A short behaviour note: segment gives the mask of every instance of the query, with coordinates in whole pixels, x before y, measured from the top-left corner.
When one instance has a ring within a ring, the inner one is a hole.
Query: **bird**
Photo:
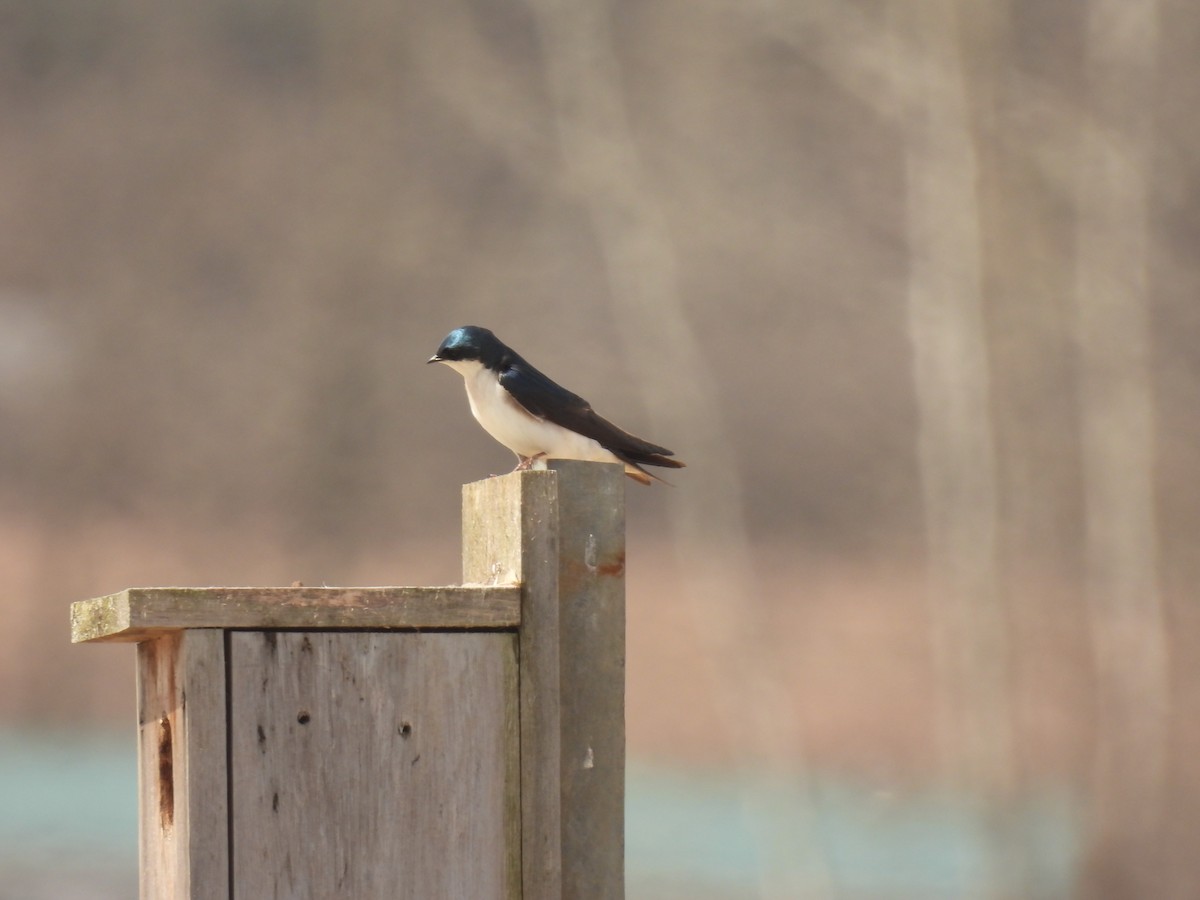
[[[519,457],[515,471],[529,469],[539,459],[568,459],[623,463],[625,474],[644,485],[664,479],[647,471],[644,466],[683,468],[684,462],[672,458],[674,452],[630,434],[598,415],[587,401],[551,380],[500,340],[490,329],[471,325],[452,329],[427,363],[443,363],[463,376],[472,414],[486,432]]]

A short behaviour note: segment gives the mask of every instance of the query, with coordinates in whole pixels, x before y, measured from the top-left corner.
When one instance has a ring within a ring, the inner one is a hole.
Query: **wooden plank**
[[[520,690],[521,864],[524,900],[562,897],[559,695],[558,690],[559,652],[557,586],[557,476],[552,471],[537,470],[507,474],[463,486],[463,577],[465,581],[523,582],[522,626],[519,630]]]
[[[501,632],[234,632],[230,633],[233,890],[237,898],[419,898],[518,898],[513,757],[516,726],[516,634]]]
[[[333,588],[316,587],[276,588],[134,588],[110,595],[71,604],[72,641],[142,641],[165,632],[199,628],[325,628],[466,629],[515,628],[520,619],[520,589],[514,585],[493,583],[487,586]]]
[[[624,896],[625,678],[625,552],[624,493],[626,479],[620,466],[552,460],[550,467],[558,472],[560,664],[563,896],[567,900],[618,900]]]
[[[228,857],[224,637],[221,631],[198,631],[160,636],[138,646],[139,806],[140,896],[145,900],[229,900]]]
[[[523,584],[521,623],[519,630],[522,800],[522,880],[525,900],[556,898],[619,898],[623,896],[624,808],[624,482],[619,465],[550,460],[547,471],[520,472],[464,486],[464,581],[517,581]]]

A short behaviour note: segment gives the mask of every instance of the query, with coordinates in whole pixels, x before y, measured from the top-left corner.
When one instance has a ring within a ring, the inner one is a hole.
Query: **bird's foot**
[[[526,471],[532,469],[535,462],[546,458],[546,454],[542,452],[530,457],[519,456],[519,462],[513,471]]]

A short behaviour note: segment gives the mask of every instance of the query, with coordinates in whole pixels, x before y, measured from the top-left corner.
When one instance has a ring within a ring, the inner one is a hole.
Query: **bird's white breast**
[[[527,458],[542,454],[551,458],[620,462],[615,456],[594,440],[532,415],[522,407],[499,382],[497,375],[476,361],[445,361],[463,376],[472,413],[478,422],[493,438],[519,456]]]

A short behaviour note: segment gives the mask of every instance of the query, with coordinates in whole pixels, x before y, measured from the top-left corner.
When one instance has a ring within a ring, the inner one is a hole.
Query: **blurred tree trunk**
[[[1094,775],[1095,818],[1091,896],[1134,897],[1176,897],[1163,882],[1158,850],[1164,806],[1168,698],[1167,651],[1157,573],[1156,505],[1154,495],[1155,439],[1154,400],[1150,375],[1148,182],[1153,144],[1158,13],[1156,0],[1098,0],[1088,7],[1085,102],[1094,123],[1083,134],[1077,178],[1078,232],[1076,294],[1082,416],[1082,442],[1086,529],[1086,583],[1093,640],[1099,728]]]
[[[977,187],[979,174],[958,0],[892,4],[891,21],[904,56],[895,66],[907,184],[907,230],[909,245],[908,317],[919,418],[919,461],[923,492],[929,578],[942,701],[942,771],[965,796],[975,798],[992,827],[990,846],[1005,848],[1005,815],[1013,790],[1013,739],[1008,680],[1007,624],[1001,599],[997,546],[997,466],[992,417],[988,341],[983,305],[981,210]],[[988,870],[988,896],[1010,896],[1015,869],[1009,852],[1001,848]]]

